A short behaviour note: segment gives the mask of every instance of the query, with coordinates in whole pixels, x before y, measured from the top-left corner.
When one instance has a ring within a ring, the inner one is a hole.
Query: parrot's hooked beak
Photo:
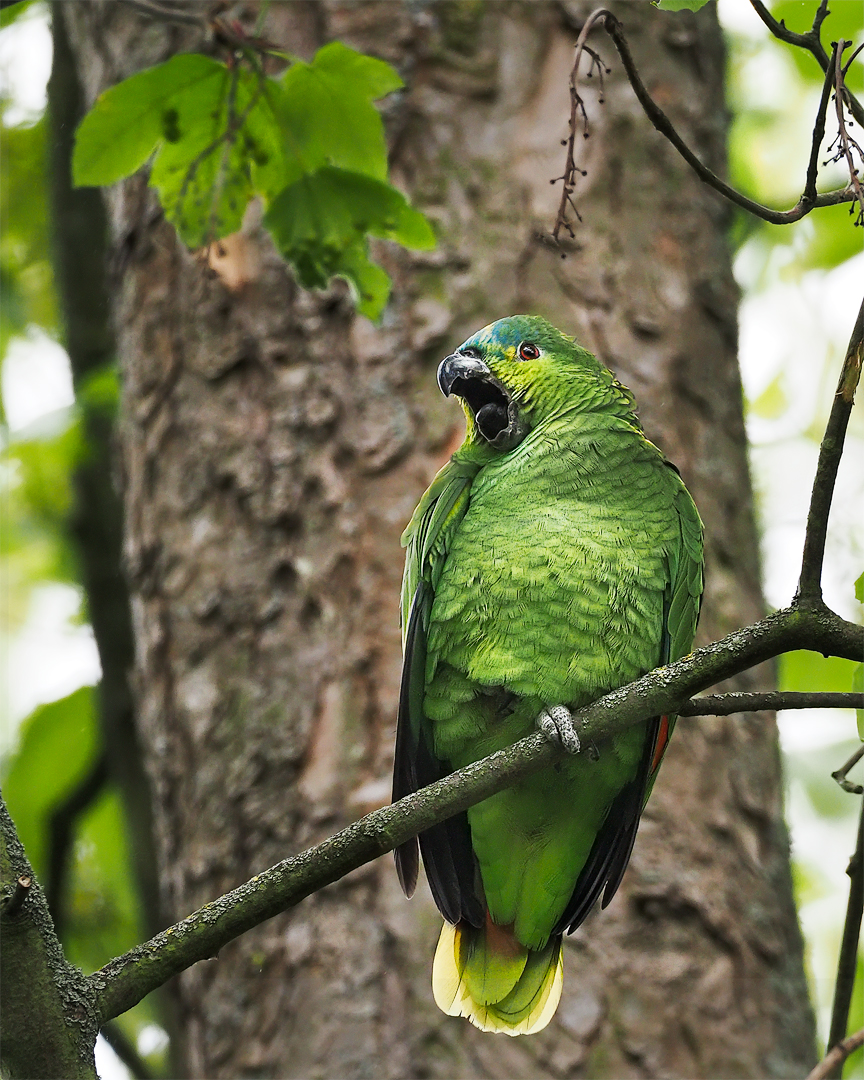
[[[446,357],[440,364],[437,377],[439,387],[445,396],[456,395],[462,398],[471,410],[479,434],[496,449],[509,450],[518,445],[527,433],[528,427],[506,387],[494,376],[486,364],[479,358],[466,353],[457,352]]]

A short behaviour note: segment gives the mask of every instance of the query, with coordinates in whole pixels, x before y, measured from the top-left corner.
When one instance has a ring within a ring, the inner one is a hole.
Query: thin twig
[[[816,195],[813,199],[803,196],[794,207],[787,211],[776,211],[748,198],[726,183],[696,157],[677,132],[665,114],[649,95],[641,80],[619,21],[609,13],[603,24],[616,46],[631,84],[644,110],[657,130],[667,138],[702,180],[734,203],[763,220],[773,224],[789,224],[801,219],[817,207],[840,204],[851,201],[853,197],[846,189]]]
[[[864,154],[859,144],[847,133],[844,107],[848,94],[844,81],[844,71],[842,63],[842,54],[849,43],[842,39],[835,44],[834,59],[835,105],[838,122],[838,138],[839,146],[835,160],[845,159],[850,176],[850,184],[859,202],[860,208],[855,224],[864,225],[864,193],[855,165],[853,151],[857,151],[859,157],[864,161]]]
[[[841,1075],[834,1072],[838,1065],[842,1065],[851,1053],[864,1045],[864,1028],[849,1036],[834,1046],[826,1056],[808,1075],[806,1080],[826,1080],[832,1075]]]
[[[770,13],[761,0],[751,0],[751,4],[759,17],[777,39],[810,52],[818,62],[823,72],[827,73],[831,66],[831,61],[821,42],[821,26],[829,12],[827,0],[821,0],[810,31],[800,34],[789,30],[782,20],[778,22]],[[864,108],[850,92],[849,99],[850,110],[858,123],[864,127]]]
[[[864,799],[862,797],[856,848],[847,869],[850,880],[849,895],[838,964],[831,1022],[827,1046],[829,1051],[842,1042],[846,1035],[857,964],[859,938],[864,908]],[[840,1080],[844,1055],[823,1075]]]
[[[737,692],[718,695],[707,695],[694,698],[680,706],[678,716],[727,715],[744,712],[817,709],[828,708],[864,708],[864,693],[852,692],[771,692]]]
[[[846,353],[830,415],[821,444],[808,514],[801,572],[794,603],[820,602],[822,597],[821,580],[828,521],[837,473],[844,446],[845,436],[864,357],[864,301],[862,301]]]
[[[804,192],[801,199],[807,198],[814,202],[818,194],[816,185],[818,173],[819,153],[825,133],[825,125],[828,106],[832,89],[835,81],[832,68],[830,65],[824,77],[822,93],[812,136],[810,158],[808,164]],[[837,44],[833,47],[837,56]]]
[[[864,743],[862,743],[839,770],[832,772],[831,776],[839,785],[846,792],[857,795],[864,794],[864,786],[853,783],[846,779],[848,773],[864,755]]]
[[[2,915],[8,918],[14,918],[21,909],[24,902],[29,894],[30,889],[32,885],[32,878],[29,876],[20,876],[16,881],[15,890],[2,907]]]
[[[785,22],[776,20],[760,0],[751,0],[751,4],[756,12],[774,36],[784,42],[806,50],[812,53],[822,68],[823,72],[829,69],[829,58],[821,42],[821,26],[828,14],[828,0],[821,0],[815,15],[811,30],[804,33],[798,33],[790,30],[785,26]]]
[[[855,195],[847,187],[829,192],[811,194],[808,186],[796,205],[788,211],[773,210],[747,197],[725,182],[699,160],[680,136],[666,115],[647,92],[631,54],[621,23],[609,10],[600,8],[591,13],[580,32],[577,42],[577,62],[581,55],[580,45],[596,25],[602,26],[612,39],[620,56],[628,78],[644,111],[655,128],[667,139],[702,180],[730,201],[763,220],[773,224],[789,224],[800,220],[817,207],[844,204],[855,200]],[[567,200],[572,191],[572,183],[579,170],[575,167],[574,153],[578,108],[585,109],[575,87],[575,64],[570,78],[571,110],[567,157],[563,179],[564,189],[553,233],[556,241],[562,227],[569,230],[566,219]]]
[[[601,100],[603,87],[602,78],[603,66],[598,54],[586,46],[587,38],[596,22],[602,20],[608,14],[602,8],[589,15],[576,41],[574,62],[571,69],[569,85],[570,103],[569,137],[566,141],[567,151],[563,175],[550,183],[562,182],[562,192],[553,233],[554,241],[558,243],[561,229],[565,229],[572,239],[575,235],[567,220],[567,209],[568,205],[574,210],[577,219],[581,221],[581,217],[572,199],[572,193],[577,175],[585,175],[584,171],[577,167],[575,161],[575,145],[579,115],[582,117],[582,130],[583,138],[588,138],[590,134],[589,123],[583,100],[577,89],[579,65],[584,51],[588,51],[592,61],[592,70],[597,66],[601,76]]]
[[[538,733],[452,774],[393,805],[376,810],[320,844],[265,871],[145,943],[111,961],[90,977],[102,1022],[125,1011],[181,970],[215,954],[229,941],[408,839],[560,758],[560,753]],[[689,696],[785,651],[807,647],[831,655],[858,657],[860,628],[823,607],[786,608],[607,695],[573,714],[585,744],[602,741],[648,717],[674,711]]]

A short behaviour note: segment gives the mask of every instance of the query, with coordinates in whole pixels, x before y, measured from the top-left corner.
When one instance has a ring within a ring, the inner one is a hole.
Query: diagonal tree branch
[[[598,24],[609,34],[619,54],[629,81],[644,111],[654,127],[667,139],[702,180],[730,201],[763,220],[773,224],[789,224],[800,220],[815,208],[852,202],[857,196],[848,186],[831,192],[819,193],[811,192],[809,178],[803,194],[794,207],[786,211],[779,211],[765,206],[749,198],[725,182],[699,159],[680,136],[665,113],[652,99],[642,81],[628,45],[622,25],[615,15],[607,9],[600,8],[592,12],[584,23],[577,42],[575,58],[570,78],[571,108],[571,135],[567,142],[568,152],[564,175],[564,190],[553,234],[557,240],[561,228],[569,229],[566,219],[566,206],[571,205],[569,186],[577,172],[573,158],[577,110],[584,110],[576,88],[578,68],[588,33]]]
[[[851,1053],[864,1045],[864,1029],[861,1029],[834,1046],[825,1057],[808,1075],[806,1080],[824,1080],[835,1075],[840,1076],[839,1072],[834,1073],[837,1068],[841,1067]]]
[[[421,832],[555,761],[559,753],[538,732],[391,805],[375,811],[315,847],[274,866],[115,960],[90,977],[102,1023],[120,1014],[165,981],[200,960],[212,957],[229,941]],[[607,695],[573,715],[587,741],[600,742],[650,716],[673,711],[692,694],[785,651],[804,647],[851,658],[860,653],[860,629],[823,606],[787,608]]]
[[[849,894],[838,963],[832,1014],[827,1047],[829,1051],[842,1042],[847,1030],[857,964],[859,938],[864,910],[864,798],[862,798],[856,847],[847,869],[850,880]],[[839,1080],[842,1072],[843,1056],[824,1075],[829,1078]]]

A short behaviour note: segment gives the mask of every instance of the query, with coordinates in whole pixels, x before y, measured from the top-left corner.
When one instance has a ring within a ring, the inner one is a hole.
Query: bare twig
[[[729,693],[718,695],[707,695],[694,698],[680,706],[678,716],[727,715],[743,712],[816,709],[827,708],[864,708],[864,694],[855,692],[848,693],[836,692],[775,692]]]
[[[862,301],[849,343],[824,437],[821,444],[808,515],[801,570],[795,603],[820,602],[822,596],[821,577],[828,521],[837,473],[844,446],[845,436],[864,357],[864,301]]]
[[[827,0],[822,0],[815,14],[811,30],[802,34],[790,31],[782,20],[778,21],[770,14],[762,0],[751,0],[751,4],[763,22],[777,39],[810,52],[815,58],[824,72],[828,73],[832,61],[821,43],[821,26],[829,13]],[[864,127],[864,108],[850,92],[849,99],[850,110],[858,123]]]
[[[830,65],[824,77],[822,93],[816,119],[813,130],[811,144],[811,152],[806,175],[805,187],[802,196],[814,201],[818,194],[816,185],[818,173],[819,153],[825,133],[825,123],[831,91],[835,83],[834,71]],[[835,44],[835,57],[837,54],[837,48]]]
[[[835,1073],[836,1068],[842,1065],[851,1053],[864,1045],[864,1028],[849,1036],[834,1046],[826,1056],[808,1075],[806,1080],[825,1080],[834,1074],[839,1077],[840,1073]]]
[[[589,15],[577,38],[574,61],[570,75],[569,90],[571,107],[569,125],[570,134],[566,141],[567,152],[563,176],[549,182],[553,184],[561,180],[563,185],[560,203],[553,232],[553,238],[557,244],[562,227],[574,239],[574,233],[567,219],[568,205],[581,222],[581,217],[572,199],[572,194],[577,176],[587,175],[575,164],[575,142],[580,115],[583,138],[588,138],[590,134],[589,123],[583,100],[577,89],[578,71],[583,52],[589,52],[592,64],[589,74],[596,68],[600,72],[601,102],[603,86],[603,64],[597,53],[586,46],[586,40],[596,22],[601,21],[607,13],[601,8]]]
[[[120,1014],[180,971],[215,954],[229,941],[361,865],[381,855],[423,831],[558,759],[559,752],[536,733],[360,820],[316,846],[265,871],[155,937],[114,960],[90,977],[102,1022]],[[783,652],[804,647],[832,655],[858,657],[860,629],[824,607],[786,608],[609,694],[573,714],[585,743],[602,741],[650,716],[675,711],[683,700],[717,682]]]
[[[838,123],[837,150],[834,160],[844,159],[850,174],[850,184],[858,200],[860,208],[855,220],[856,225],[864,225],[864,193],[855,164],[853,152],[857,152],[860,159],[864,160],[864,153],[857,141],[848,134],[845,119],[845,106],[849,95],[844,82],[844,69],[842,63],[842,53],[850,43],[842,39],[836,43],[834,50],[834,72],[835,106]]]
[[[864,755],[864,743],[862,743],[844,764],[841,768],[831,773],[832,778],[836,781],[843,790],[849,793],[859,795],[864,794],[864,786],[852,783],[846,779],[848,773]]]
[[[597,24],[602,26],[612,39],[620,56],[628,78],[644,111],[653,125],[673,146],[703,181],[730,201],[763,220],[773,224],[789,224],[800,220],[817,207],[844,204],[855,200],[855,195],[847,187],[830,192],[812,194],[808,186],[794,207],[786,211],[773,210],[749,198],[729,185],[701,162],[680,136],[666,115],[648,94],[631,54],[621,23],[609,10],[600,8],[594,11],[585,22],[577,42],[577,62],[581,54],[579,44]],[[556,241],[562,227],[570,231],[566,219],[566,209],[573,182],[579,170],[575,165],[574,153],[578,111],[584,111],[584,105],[575,88],[575,64],[570,81],[571,103],[570,136],[567,141],[568,151],[563,179],[565,189],[563,193],[553,233]]]
[[[29,876],[19,876],[16,881],[15,890],[2,907],[2,913],[5,917],[14,918],[21,909],[24,902],[29,894],[30,889],[32,885],[32,878]]]
[[[857,964],[859,938],[864,908],[864,798],[862,801],[856,847],[847,869],[851,881],[839,957],[831,1021],[827,1046],[830,1051],[843,1041],[846,1035]],[[823,1075],[828,1078],[840,1079],[844,1054]]]

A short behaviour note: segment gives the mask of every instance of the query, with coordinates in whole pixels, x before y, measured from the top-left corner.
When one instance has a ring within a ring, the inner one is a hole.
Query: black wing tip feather
[[[397,874],[402,890],[406,897],[410,899],[415,892],[418,879],[419,869],[418,844],[416,837],[412,837],[410,840],[396,848],[394,852]]]
[[[642,758],[637,775],[621,791],[610,808],[609,813],[595,840],[588,858],[578,878],[571,898],[553,933],[574,932],[586,918],[602,893],[601,908],[605,909],[616,894],[629,864],[638,828],[661,718],[656,716],[649,721]]]
[[[456,924],[463,919],[478,927],[485,921],[485,905],[481,903],[474,885],[475,863],[467,817],[464,812],[433,827],[396,849],[395,856],[398,877],[405,895],[410,897],[415,890],[419,871],[418,842],[431,892],[438,909],[449,922]],[[397,727],[394,768],[393,802],[449,774],[449,767],[435,756],[428,724],[424,716],[412,715],[412,687],[416,698],[416,682],[423,679],[425,667],[424,621],[431,598],[431,588],[428,583],[421,581],[413,598],[406,635]]]

